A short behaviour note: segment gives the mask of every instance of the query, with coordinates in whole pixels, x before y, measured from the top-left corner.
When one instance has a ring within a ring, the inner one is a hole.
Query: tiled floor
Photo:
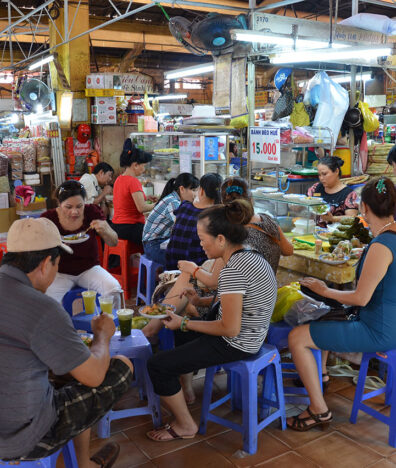
[[[330,386],[327,392],[327,401],[334,415],[334,421],[328,429],[324,431],[314,429],[304,433],[299,433],[289,430],[281,431],[276,423],[259,434],[257,454],[247,457],[242,451],[242,438],[240,434],[213,423],[209,423],[207,433],[203,435],[197,435],[194,439],[157,443],[150,440],[144,435],[152,428],[151,417],[145,416],[114,421],[111,426],[112,434],[108,440],[99,439],[94,432],[91,447],[93,453],[110,439],[116,441],[121,445],[121,453],[114,467],[119,468],[141,467],[176,468],[196,468],[209,467],[220,468],[235,467],[296,468],[361,468],[365,467],[386,468],[396,467],[396,450],[387,444],[388,431],[385,425],[360,412],[357,425],[352,425],[348,422],[355,388],[350,378],[340,377],[332,377]],[[198,397],[197,403],[192,406],[192,414],[198,423],[200,416],[200,403],[203,387],[204,378],[201,373],[194,381],[194,387]],[[140,404],[136,392],[131,390],[118,404],[119,408]],[[226,391],[226,376],[222,373],[215,376],[215,390],[218,395]],[[218,410],[223,415],[227,414],[236,420],[241,415],[231,412],[229,406],[225,405]],[[374,407],[386,413],[390,411],[378,397]],[[164,408],[163,419],[168,422],[171,416]],[[297,411],[294,407],[290,411]]]

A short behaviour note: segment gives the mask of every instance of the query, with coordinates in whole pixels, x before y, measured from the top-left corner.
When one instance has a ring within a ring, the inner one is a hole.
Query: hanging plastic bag
[[[307,322],[311,321],[316,320],[330,312],[330,307],[323,303],[302,294],[303,298],[296,302],[290,307],[289,311],[285,314],[284,319],[289,326],[295,327]]]
[[[299,126],[301,127],[305,126],[309,126],[310,122],[310,119],[308,113],[307,113],[303,102],[298,102],[300,103],[294,103],[293,110],[290,116],[290,121],[293,125],[293,127]]]
[[[338,135],[346,112],[349,106],[348,92],[339,84],[330,79],[326,72],[323,71],[316,74],[309,82],[304,98],[304,104],[314,104],[311,100],[311,90],[315,92],[316,99],[319,98],[319,101],[313,124],[316,127],[326,127],[331,129],[333,136],[333,145],[335,145],[335,140]],[[320,88],[315,88],[318,84]]]
[[[293,282],[288,285],[282,287],[278,289],[277,295],[277,299],[272,316],[271,322],[278,322],[283,320],[284,316],[295,302],[300,300],[304,295],[300,292],[300,283],[296,282]]]
[[[249,123],[249,116],[248,114],[244,114],[246,115],[239,116],[231,119],[230,124],[233,128],[239,129],[248,127]]]
[[[358,105],[363,117],[363,127],[364,131],[369,132],[373,132],[379,128],[379,121],[376,117],[371,111],[368,104],[362,101],[359,101]]]

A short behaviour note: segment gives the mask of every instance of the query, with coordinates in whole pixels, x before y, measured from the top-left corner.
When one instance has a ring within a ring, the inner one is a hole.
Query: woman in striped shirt
[[[147,436],[154,441],[165,441],[177,438],[193,438],[198,429],[187,408],[179,380],[180,375],[211,366],[244,359],[258,352],[266,336],[276,297],[276,280],[272,269],[266,260],[258,253],[243,247],[248,234],[244,226],[249,223],[253,215],[252,204],[245,200],[235,200],[228,204],[210,207],[199,214],[197,230],[202,246],[209,258],[222,258],[225,266],[220,273],[218,291],[220,298],[220,306],[216,320],[210,321],[190,320],[170,312],[164,321],[169,329],[185,331],[192,330],[203,334],[199,338],[169,351],[161,352],[151,357],[147,363],[150,376],[156,393],[161,396],[174,415],[174,421],[166,427],[148,432]]]

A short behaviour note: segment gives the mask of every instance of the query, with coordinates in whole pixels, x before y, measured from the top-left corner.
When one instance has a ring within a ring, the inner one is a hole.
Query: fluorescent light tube
[[[328,48],[329,46],[328,42],[299,38],[297,38],[295,42],[294,37],[278,35],[273,35],[266,33],[262,33],[254,31],[242,30],[231,31],[233,39],[239,41],[251,42],[263,44],[269,44],[273,45],[294,47],[294,43],[297,49],[305,48],[309,48],[313,49],[318,48]],[[333,43],[332,47],[336,49],[348,47],[346,44],[338,43]]]
[[[332,80],[338,83],[350,83],[351,81],[351,77],[350,75],[344,76],[335,76],[333,75],[328,77],[332,79]],[[371,72],[367,72],[369,73],[356,74],[356,81],[360,81],[363,80],[364,82],[367,81],[371,80]]]
[[[159,101],[162,100],[174,100],[185,99],[187,98],[187,94],[169,94],[167,95],[163,95],[155,97],[149,97],[149,101],[151,101],[155,99]]]
[[[383,56],[391,55],[392,50],[390,47],[374,48],[365,48],[351,47],[346,50],[337,50],[329,49],[317,51],[314,50],[298,51],[277,54],[270,58],[270,62],[274,64],[281,64],[296,63],[311,62],[342,61],[349,59],[362,59],[367,60]]]
[[[35,62],[29,66],[29,70],[33,70],[53,61],[54,60],[54,56],[52,55],[49,56],[44,58],[36,62]]]
[[[165,79],[174,79],[186,77],[190,76],[194,76],[206,73],[213,72],[214,70],[214,63],[207,63],[201,65],[180,69],[175,70],[165,73]]]

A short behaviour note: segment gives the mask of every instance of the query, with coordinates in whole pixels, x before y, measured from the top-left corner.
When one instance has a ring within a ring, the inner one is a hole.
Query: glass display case
[[[319,197],[307,197],[303,195],[293,194],[285,194],[281,192],[272,191],[261,189],[252,190],[255,213],[264,213],[276,220],[284,233],[290,233],[296,235],[308,235],[314,233],[319,216],[327,212],[329,208],[327,204]]]
[[[209,172],[219,173],[222,177],[226,177],[229,173],[228,151],[229,137],[227,133],[194,133],[172,132],[144,133],[139,132],[130,134],[131,141],[138,147],[153,154],[153,159],[151,163],[147,164],[146,175],[154,181],[166,181],[182,172],[191,172],[198,178]]]

